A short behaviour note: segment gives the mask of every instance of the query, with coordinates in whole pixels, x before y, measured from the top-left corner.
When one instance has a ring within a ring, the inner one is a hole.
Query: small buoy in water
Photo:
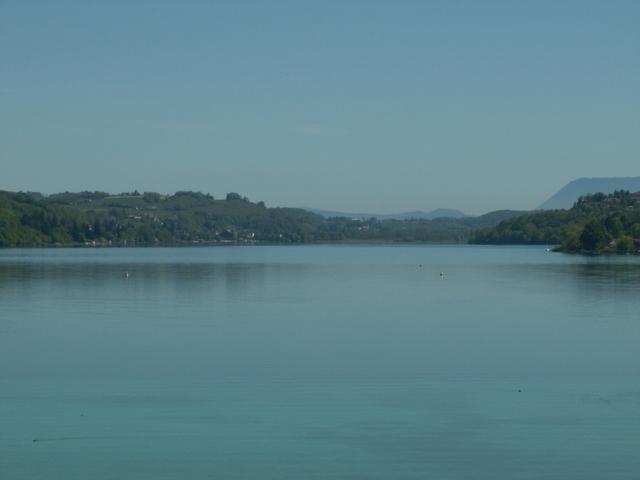
[[[546,250],[545,250],[547,253],[551,251],[551,249],[550,248],[546,248]]]
[[[442,279],[444,276],[444,272],[440,272],[439,275]]]
[[[33,441],[34,443],[38,441],[37,439],[33,439]]]
[[[128,277],[129,279],[129,273],[130,272],[126,271],[123,274],[123,278],[127,279]]]
[[[518,393],[522,393],[522,390],[520,389],[518,389]]]

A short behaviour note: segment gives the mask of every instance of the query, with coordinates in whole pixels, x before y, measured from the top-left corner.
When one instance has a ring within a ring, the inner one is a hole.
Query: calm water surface
[[[7,479],[578,479],[640,479],[640,260],[633,257],[590,258],[546,253],[543,248],[444,246],[306,246],[298,247],[225,247],[170,249],[86,249],[0,250],[0,478]]]

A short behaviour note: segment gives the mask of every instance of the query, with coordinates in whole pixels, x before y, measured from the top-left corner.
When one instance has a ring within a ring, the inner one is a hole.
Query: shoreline
[[[178,248],[201,247],[246,246],[293,246],[316,245],[474,245],[467,242],[443,241],[404,241],[374,240],[366,241],[356,240],[352,241],[346,240],[334,241],[329,240],[325,241],[303,242],[262,242],[258,241],[246,242],[219,242],[215,241],[209,242],[175,243],[160,243],[102,244],[96,243],[95,245],[79,244],[49,244],[27,245],[13,245],[0,247],[0,250],[13,249],[43,249],[47,248],[58,249],[108,249],[131,248]]]

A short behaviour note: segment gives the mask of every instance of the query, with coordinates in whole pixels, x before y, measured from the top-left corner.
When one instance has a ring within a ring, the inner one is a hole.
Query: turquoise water
[[[217,247],[209,248],[0,250],[0,478],[5,479],[345,479],[637,479],[640,473],[640,260],[635,257],[590,258],[546,253],[543,248],[444,246],[301,246],[297,247]]]

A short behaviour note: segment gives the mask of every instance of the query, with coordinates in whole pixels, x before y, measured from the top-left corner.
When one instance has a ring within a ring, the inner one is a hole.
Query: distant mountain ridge
[[[631,192],[635,192],[640,191],[640,177],[604,177],[600,178],[580,178],[570,182],[538,207],[539,210],[562,209],[570,209],[580,196],[596,193],[603,193],[607,194],[612,193],[616,190],[627,190]]]
[[[422,211],[403,212],[394,214],[355,213],[332,211],[310,208],[303,209],[322,216],[326,218],[344,217],[352,219],[357,219],[361,220],[373,218],[380,220],[407,220],[411,219],[432,220],[438,218],[463,218],[468,215],[458,210],[453,209],[439,208],[428,212]]]

